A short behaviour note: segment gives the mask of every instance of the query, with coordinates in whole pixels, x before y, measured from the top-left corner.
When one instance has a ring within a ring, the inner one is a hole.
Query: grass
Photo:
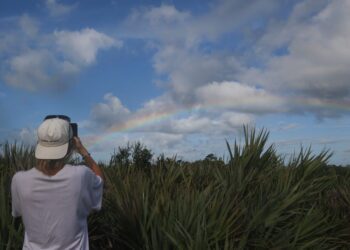
[[[269,133],[264,130],[258,131],[245,129],[245,142],[243,146],[226,144],[231,158],[226,163],[219,159],[204,160],[191,163],[160,157],[152,166],[144,167],[133,164],[132,159],[126,166],[124,161],[111,161],[109,165],[103,167],[106,179],[102,211],[89,216],[90,249],[284,249],[348,249],[350,245],[350,226],[349,222],[350,192],[350,170],[328,167],[327,162],[331,156],[327,151],[314,156],[310,149],[303,149],[286,163],[276,152],[275,147],[266,145]],[[12,175],[17,171],[31,167],[34,163],[33,148],[15,145],[5,144],[0,157],[0,215],[0,249],[20,249],[23,239],[23,225],[13,220],[10,213],[10,195],[9,188]]]

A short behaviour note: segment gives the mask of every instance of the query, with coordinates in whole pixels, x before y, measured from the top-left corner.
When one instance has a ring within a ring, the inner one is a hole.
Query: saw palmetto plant
[[[326,164],[331,155],[326,151],[314,156],[310,149],[302,149],[287,162],[278,155],[273,145],[267,146],[269,132],[265,130],[258,131],[244,127],[245,136],[243,145],[226,143],[230,158],[225,162],[217,160],[190,162],[177,161],[176,157],[158,162],[144,168],[127,161],[111,161],[103,166],[106,178],[102,211],[92,214],[89,219],[90,248],[95,249],[255,249],[348,249],[350,245],[350,170],[330,167]],[[15,145],[5,144],[2,148],[0,163],[0,249],[20,249],[23,239],[23,227],[20,220],[16,221],[11,218],[10,185],[12,175],[17,171],[32,167],[34,163],[33,148]]]

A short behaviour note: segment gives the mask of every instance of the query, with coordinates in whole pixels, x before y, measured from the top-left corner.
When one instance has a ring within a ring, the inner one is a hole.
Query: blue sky
[[[348,45],[350,38],[349,0],[309,0],[299,1],[277,0],[262,1],[256,0],[170,1],[137,1],[115,0],[110,1],[4,0],[0,4],[0,141],[15,140],[34,145],[36,141],[36,129],[46,114],[66,114],[79,124],[79,132],[82,140],[97,159],[107,161],[113,150],[130,142],[140,141],[153,150],[156,155],[162,153],[187,160],[200,159],[213,152],[219,156],[227,156],[225,139],[231,142],[242,137],[242,124],[270,130],[270,143],[274,143],[278,152],[287,156],[303,147],[311,146],[315,154],[326,148],[334,153],[329,163],[350,164],[350,70],[350,49]]]

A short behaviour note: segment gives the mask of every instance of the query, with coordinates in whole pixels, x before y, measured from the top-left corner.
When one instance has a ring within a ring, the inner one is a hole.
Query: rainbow
[[[308,98],[296,97],[295,100],[296,104],[302,104],[306,106],[317,108],[332,109],[332,110],[345,111],[350,111],[350,99],[342,100],[341,101],[332,99],[322,99],[322,100],[315,98]]]
[[[171,110],[170,110],[166,112],[153,113],[149,114],[141,114],[137,115],[137,114],[134,115],[126,121],[113,126],[107,130],[108,133],[119,132],[124,132],[132,130],[136,128],[148,125],[157,122],[159,122],[179,113],[179,111]]]
[[[128,117],[126,121],[119,123],[111,127],[104,132],[99,135],[91,135],[84,137],[87,141],[87,145],[93,145],[97,143],[100,143],[109,139],[117,133],[127,132],[142,127],[165,120],[173,116],[178,115],[184,113],[190,112],[192,110],[189,108],[185,108],[181,109],[170,109],[166,111],[156,112],[158,113],[142,114],[135,114],[130,117]]]
[[[97,143],[100,143],[109,139],[110,139],[117,134],[134,130],[134,129],[142,127],[165,120],[173,116],[181,114],[186,114],[193,111],[197,111],[201,110],[205,111],[209,110],[213,110],[221,108],[229,108],[227,101],[223,102],[218,101],[216,104],[212,103],[208,105],[205,105],[193,107],[174,108],[167,110],[155,113],[146,114],[136,113],[123,122],[118,123],[99,135],[90,135],[85,137],[87,144],[91,146]],[[296,97],[292,99],[297,106],[303,105],[309,107],[328,109],[343,111],[350,111],[350,100],[341,101],[337,101],[329,99],[324,99],[321,101],[315,98],[310,98]]]

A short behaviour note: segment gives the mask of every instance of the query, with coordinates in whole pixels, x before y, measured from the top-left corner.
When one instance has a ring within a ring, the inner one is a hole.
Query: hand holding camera
[[[84,157],[85,156],[89,155],[89,153],[85,147],[83,145],[80,139],[80,138],[75,136],[74,138],[73,136],[73,144],[75,149],[78,153]]]

